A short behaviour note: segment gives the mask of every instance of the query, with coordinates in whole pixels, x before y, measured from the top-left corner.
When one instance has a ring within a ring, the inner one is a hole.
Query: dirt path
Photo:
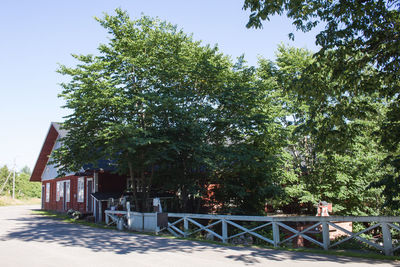
[[[143,235],[126,233],[65,223],[32,214],[32,209],[39,208],[38,206],[15,206],[11,207],[0,207],[0,267],[27,266],[31,267],[58,266],[97,266],[190,266],[209,266],[213,267],[226,266],[305,266],[309,267],[318,266],[367,266],[400,266],[395,263],[351,258],[263,249],[256,249],[229,247]]]

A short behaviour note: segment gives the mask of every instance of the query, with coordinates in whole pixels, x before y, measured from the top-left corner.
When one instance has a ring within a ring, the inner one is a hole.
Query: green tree
[[[332,201],[335,213],[359,215],[378,214],[380,210],[379,206],[384,202],[380,196],[381,190],[369,188],[370,183],[382,178],[386,170],[379,165],[388,153],[379,143],[375,135],[379,128],[379,123],[384,119],[386,112],[386,107],[382,99],[378,96],[373,97],[367,93],[351,96],[351,88],[335,98],[331,95],[324,92],[331,92],[333,87],[343,87],[347,85],[331,80],[332,72],[328,66],[320,64],[319,72],[309,73],[307,68],[315,63],[315,59],[310,51],[281,46],[278,50],[276,64],[263,60],[259,63],[263,79],[270,80],[275,80],[275,90],[279,95],[287,112],[282,121],[290,133],[287,146],[283,155],[287,159],[284,167],[287,171],[282,178],[281,183],[286,193],[286,197],[282,202],[287,204],[293,209],[289,212],[299,212],[301,208],[307,208],[309,213],[314,211],[313,205],[320,200]],[[374,70],[364,70],[368,72]]]
[[[384,206],[390,208],[392,212],[397,215],[400,213],[400,137],[400,102],[395,100],[390,103],[386,118],[382,123],[381,130],[382,135],[381,142],[388,151],[388,155],[383,162],[383,165],[390,169],[381,180],[372,184],[371,186],[377,188],[383,187],[383,194],[387,197]]]
[[[37,198],[41,196],[41,187],[40,183],[33,183],[29,181],[31,174],[31,170],[27,167],[22,168],[20,172],[15,172],[15,194],[16,198]],[[4,188],[1,195],[12,195],[13,185],[13,171],[8,169],[6,165],[0,169],[0,190],[4,185]],[[9,178],[7,181],[7,176]]]
[[[248,146],[247,152],[251,146],[249,134],[256,135],[257,130],[248,130],[258,126],[254,118],[255,89],[248,90],[244,87],[247,79],[252,79],[253,72],[246,68],[242,69],[232,64],[230,59],[219,52],[217,47],[203,46],[171,24],[146,17],[131,21],[125,11],[116,10],[116,16],[105,15],[104,19],[98,19],[101,25],[107,29],[111,36],[109,44],[99,46],[100,56],[80,55],[73,56],[81,63],[72,69],[61,65],[59,72],[71,77],[71,81],[62,85],[63,91],[60,96],[66,100],[66,107],[73,112],[67,117],[63,127],[70,131],[64,139],[64,145],[54,155],[55,160],[63,171],[80,169],[83,164],[95,164],[101,159],[110,159],[117,167],[119,172],[130,176],[134,182],[135,206],[140,210],[149,210],[148,199],[152,190],[159,188],[175,192],[179,195],[181,210],[187,211],[191,203],[199,207],[201,197],[220,162],[236,163],[238,159],[232,160],[233,151],[237,151],[234,158],[242,151],[233,147]],[[219,157],[217,151],[229,151],[229,157]],[[251,161],[254,167],[259,161],[254,157]]]
[[[30,182],[31,171],[29,167],[25,166],[17,173],[16,180],[16,196],[19,198],[40,198],[41,196],[41,183],[35,182]]]
[[[207,150],[208,115],[212,111],[215,99],[209,98],[209,91],[214,89],[224,82],[224,73],[229,70],[230,64],[228,59],[217,51],[216,47],[203,46],[171,24],[146,17],[131,21],[126,12],[116,10],[117,16],[105,15],[104,19],[97,19],[109,32],[111,36],[109,44],[99,46],[100,56],[73,56],[82,63],[75,68],[60,67],[60,73],[71,76],[71,82],[62,85],[64,89],[61,95],[66,101],[66,107],[72,110],[63,127],[69,130],[69,134],[64,140],[64,145],[54,156],[64,170],[79,169],[83,163],[95,164],[100,159],[111,159],[118,167],[119,173],[128,174],[134,182],[134,193],[136,207],[141,210],[149,210],[148,199],[155,176],[160,167],[179,168],[180,186],[184,196],[188,194],[186,189],[191,180],[191,169],[206,162],[199,162]]]
[[[379,121],[381,144],[391,153],[382,163],[386,166],[387,176],[378,183],[372,185],[385,188],[384,193],[387,199],[385,204],[393,209],[400,208],[399,164],[400,160],[400,143],[399,139],[400,131],[399,105],[400,101],[400,35],[400,4],[399,0],[357,1],[272,1],[246,0],[243,7],[252,11],[247,27],[262,27],[262,20],[268,20],[270,16],[284,13],[293,20],[293,24],[301,31],[309,31],[320,23],[325,27],[316,37],[316,44],[322,48],[315,56],[316,60],[309,68],[310,77],[314,77],[321,70],[321,64],[330,69],[330,82],[338,86],[325,87],[318,91],[323,98],[330,98],[337,99],[343,96],[349,99],[348,105],[340,105],[336,108],[337,114],[343,113],[350,108],[357,110],[360,102],[352,98],[365,97],[367,93],[372,98],[380,96],[388,107],[385,119]],[[310,91],[301,91],[303,95],[310,96]],[[342,139],[346,139],[348,135],[336,135]],[[317,97],[318,93],[313,93],[313,97]],[[304,79],[309,85],[310,80]]]
[[[255,78],[255,68],[245,66],[243,58],[239,58],[237,63],[233,64],[230,58],[219,52],[217,47],[204,46],[171,24],[147,17],[131,21],[126,12],[117,9],[115,16],[105,15],[103,19],[97,19],[110,35],[110,42],[99,46],[100,55],[73,55],[81,63],[72,68],[61,66],[58,72],[71,77],[70,82],[62,84],[63,91],[60,95],[66,102],[65,107],[71,110],[71,115],[67,116],[63,127],[69,131],[63,142],[63,146],[54,153],[54,160],[64,172],[80,169],[84,164],[95,164],[102,159],[109,159],[120,174],[130,176],[134,184],[135,205],[138,210],[149,210],[148,199],[151,193],[158,190],[173,192],[179,197],[179,211],[199,211],[207,186],[212,182],[220,185],[220,202],[227,205],[233,201],[237,210],[259,213],[266,197],[271,197],[276,191],[276,177],[271,174],[276,170],[274,141],[283,138],[275,133],[273,127],[279,127],[265,101],[259,101],[265,97],[265,93]],[[268,145],[274,149],[268,150]]]
[[[0,192],[2,195],[6,194],[12,190],[12,171],[8,169],[8,168],[5,164],[0,170],[0,191],[3,187],[3,191],[1,192]],[[8,181],[7,179],[8,177]]]
[[[258,77],[258,69],[246,66],[242,56],[235,65],[233,73],[229,80],[228,86],[229,90],[224,91],[220,99],[220,105],[216,111],[218,125],[223,131],[217,129],[216,134],[223,134],[225,141],[223,145],[218,147],[218,154],[216,177],[215,181],[219,186],[216,191],[216,202],[224,204],[221,211],[238,214],[263,214],[266,199],[277,197],[282,191],[279,185],[281,159],[280,155],[281,149],[285,146],[286,132],[280,121],[282,114],[282,107],[279,102],[275,100],[275,96],[269,85]]]
[[[374,65],[380,70],[382,74],[392,79],[398,77],[400,69],[400,54],[399,50],[400,44],[400,2],[396,0],[377,0],[357,1],[353,0],[345,1],[329,1],[325,0],[319,1],[300,1],[278,0],[273,1],[255,0],[245,0],[243,8],[252,11],[247,27],[262,28],[262,21],[267,20],[273,15],[279,15],[286,14],[293,22],[297,29],[306,32],[321,23],[326,27],[316,37],[316,44],[321,46],[320,54],[326,50],[335,49],[335,57],[340,56],[347,64],[348,56],[353,58],[361,53],[362,55],[354,64],[362,67],[368,64]]]

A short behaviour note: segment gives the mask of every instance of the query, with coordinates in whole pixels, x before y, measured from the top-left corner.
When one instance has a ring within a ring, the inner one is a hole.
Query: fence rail
[[[167,230],[176,237],[187,237],[192,236],[199,232],[205,232],[209,235],[225,243],[229,242],[240,236],[249,235],[264,241],[276,247],[300,237],[326,250],[333,248],[348,241],[353,239],[366,244],[382,252],[386,255],[393,255],[393,252],[399,249],[400,245],[392,241],[392,232],[396,231],[400,232],[400,217],[380,216],[331,216],[327,217],[305,216],[251,216],[229,215],[194,214],[168,213],[168,225]],[[341,224],[345,222],[362,222],[371,224],[368,228],[358,232],[354,232],[344,228]],[[381,237],[376,243],[376,240],[369,240],[363,235],[375,229],[381,233]],[[333,239],[330,232],[336,231],[334,230],[343,232],[343,239],[337,241]],[[267,236],[256,232],[263,229],[272,232],[272,236]],[[259,225],[250,227],[241,225],[245,222],[258,222]],[[299,229],[294,226],[297,223],[301,223],[306,226]],[[283,231],[286,235],[281,239],[281,234]],[[316,238],[316,233],[323,237]]]

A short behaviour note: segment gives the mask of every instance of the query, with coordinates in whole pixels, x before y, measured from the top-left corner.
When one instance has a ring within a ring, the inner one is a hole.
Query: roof
[[[62,123],[54,122],[50,123],[52,124],[55,129],[56,129],[58,133],[61,138],[65,137],[68,133],[68,130],[63,129],[62,127]]]
[[[45,169],[51,153],[58,137],[64,137],[69,133],[65,130],[61,129],[61,124],[56,122],[52,122],[40,152],[34,168],[32,174],[30,178],[30,181],[41,181],[42,174]]]
[[[69,131],[62,128],[62,123],[56,122],[51,122],[50,127],[40,152],[31,176],[29,181],[42,181],[42,177],[43,173],[46,168],[49,158],[55,146],[57,139],[60,138],[66,137]],[[81,176],[92,175],[93,171],[100,170],[109,171],[111,172],[116,170],[114,161],[110,160],[98,160],[97,164],[87,164],[83,165],[82,169],[74,175]]]

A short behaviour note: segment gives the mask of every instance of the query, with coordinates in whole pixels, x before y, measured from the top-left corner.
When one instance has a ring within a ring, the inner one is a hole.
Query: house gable
[[[57,166],[54,163],[52,164],[47,163],[47,164],[41,176],[41,180],[44,181],[53,179],[59,175]],[[61,146],[60,135],[59,135],[55,142],[55,143],[52,150],[53,151],[60,148]],[[49,156],[48,159],[50,159],[53,157]],[[67,175],[71,175],[73,174],[69,174]]]
[[[40,182],[42,179],[43,172],[45,171],[49,158],[50,155],[59,136],[61,136],[59,132],[60,126],[58,123],[51,123],[50,128],[46,137],[38,158],[38,160],[37,160],[31,176],[29,181],[36,181]]]

